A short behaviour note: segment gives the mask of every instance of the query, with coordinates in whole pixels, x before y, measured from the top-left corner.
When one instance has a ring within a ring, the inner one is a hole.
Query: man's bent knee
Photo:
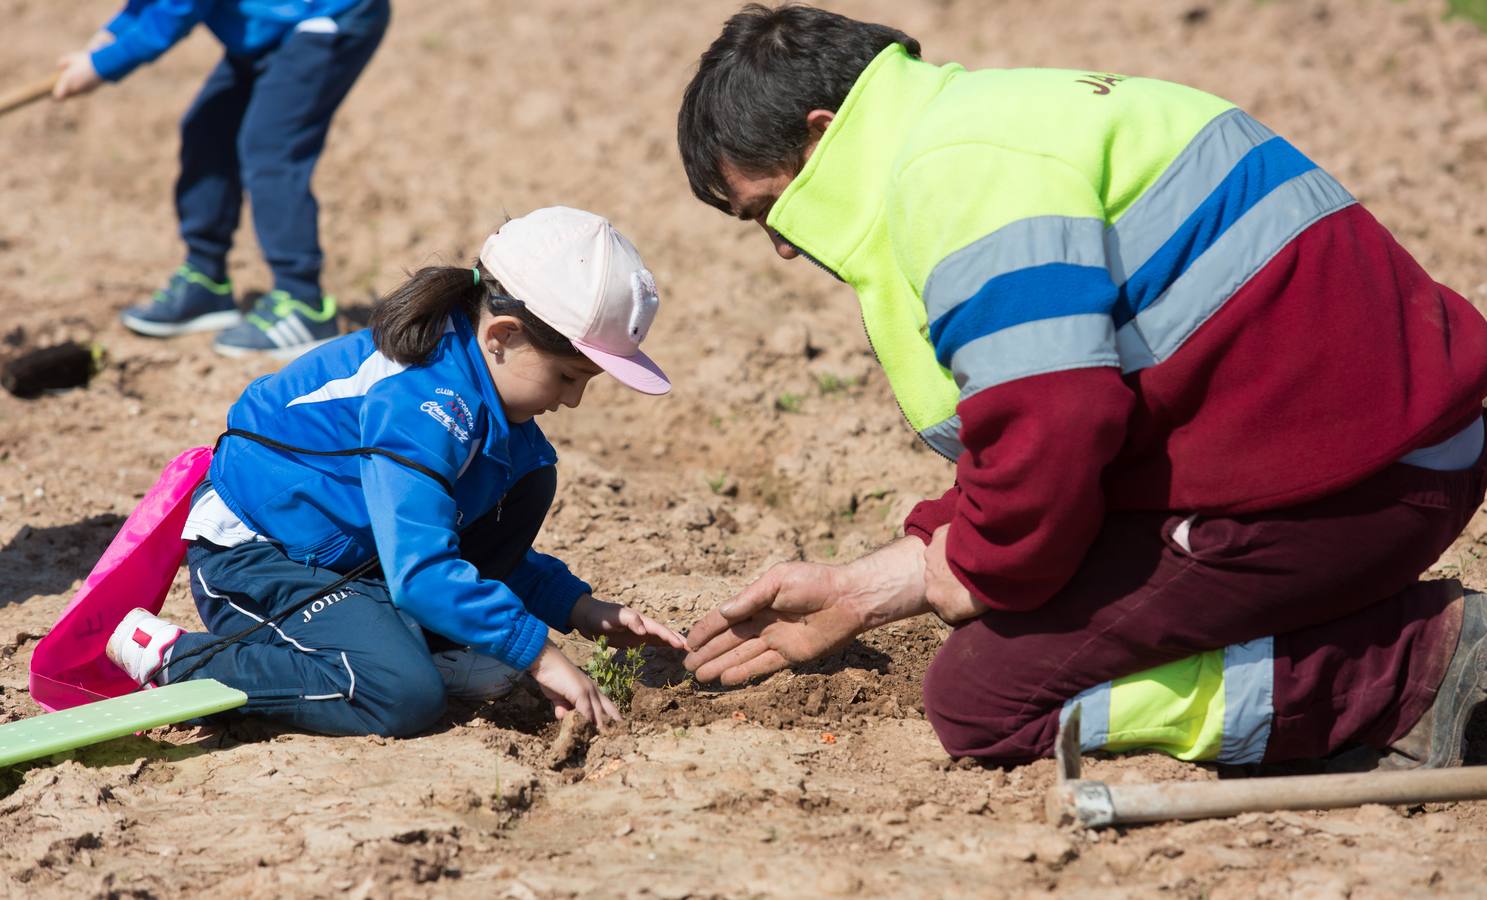
[[[953,757],[975,757],[1006,763],[1025,762],[1047,755],[1051,742],[1042,735],[1044,722],[1051,715],[1056,727],[1057,710],[1039,712],[1025,702],[1017,702],[1015,710],[1004,702],[1005,693],[988,689],[988,661],[975,651],[971,625],[960,628],[949,637],[924,675],[923,696],[925,714],[946,752]]]

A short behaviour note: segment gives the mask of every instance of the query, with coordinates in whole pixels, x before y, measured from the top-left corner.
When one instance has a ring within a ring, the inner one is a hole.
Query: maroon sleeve
[[[1101,474],[1121,448],[1135,398],[1114,367],[1072,369],[1032,376],[985,389],[960,402],[961,440],[966,449],[958,461],[956,498],[947,541],[948,565],[975,598],[993,609],[1028,610],[1044,604],[1073,576],[1103,522],[1105,505]]]
[[[957,482],[938,499],[925,499],[915,505],[904,522],[904,530],[906,535],[917,537],[928,546],[935,530],[951,521],[954,515],[955,507],[960,495],[960,489]]]

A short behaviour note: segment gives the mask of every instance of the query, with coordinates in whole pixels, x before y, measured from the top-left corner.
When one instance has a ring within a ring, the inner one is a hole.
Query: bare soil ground
[[[923,720],[916,683],[943,634],[923,619],[883,630],[816,667],[734,691],[696,689],[671,657],[652,657],[626,730],[597,740],[564,768],[550,769],[551,712],[527,691],[500,705],[453,709],[437,729],[414,740],[326,739],[249,724],[213,729],[165,729],[0,773],[0,872],[12,896],[657,896],[1173,895],[1182,897],[1476,895],[1487,889],[1487,805],[1462,804],[1265,815],[1083,835],[1042,824],[1042,794],[1054,778],[1051,761],[1004,771],[952,764]],[[582,406],[543,423],[563,456],[559,505],[539,542],[610,596],[684,626],[779,559],[848,559],[890,538],[914,499],[941,490],[952,475],[903,425],[866,345],[850,292],[805,265],[776,261],[760,234],[691,200],[674,151],[674,109],[697,56],[735,5],[731,2],[400,2],[387,41],[340,115],[318,177],[328,287],[352,307],[395,285],[404,266],[469,258],[502,215],[558,202],[607,213],[640,245],[664,289],[664,309],[649,345],[676,378],[674,395],[655,402],[600,383]],[[170,202],[178,118],[219,51],[201,32],[159,63],[78,103],[33,107],[0,120],[0,353],[71,337],[104,344],[110,362],[89,388],[26,402],[0,394],[0,722],[37,714],[24,688],[32,650],[161,466],[184,447],[211,443],[239,390],[271,364],[215,357],[205,335],[165,342],[132,336],[116,323],[118,310],[145,297],[180,260]],[[1442,0],[1129,0],[1123,3],[842,0],[842,12],[897,24],[922,39],[928,58],[982,66],[1044,65],[1166,77],[1212,90],[1247,107],[1340,177],[1440,279],[1487,305],[1487,40],[1470,24],[1442,20]],[[1,0],[0,86],[20,83],[87,38],[112,4]],[[1219,773],[1149,755],[1091,763],[1095,776],[1120,781],[1217,778]],[[1482,516],[1435,569],[1487,588]],[[240,290],[269,287],[248,226],[231,267]],[[170,594],[167,614],[194,619],[183,581]]]

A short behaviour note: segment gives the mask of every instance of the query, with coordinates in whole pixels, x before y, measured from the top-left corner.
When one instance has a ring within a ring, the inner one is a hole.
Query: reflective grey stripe
[[[958,437],[961,420],[957,414],[950,418],[942,421],[919,432],[920,436],[935,449],[952,461],[957,459],[965,450]]]
[[[1173,234],[1228,176],[1233,168],[1251,149],[1276,136],[1273,132],[1240,110],[1233,109],[1213,118],[1184,148],[1156,181],[1145,191],[1104,235],[1109,269],[1116,284],[1122,284],[1157,252]]]
[[[1059,263],[1107,268],[1115,284],[1121,284],[1146,262],[1215,190],[1248,152],[1276,135],[1239,109],[1231,109],[1208,122],[1116,223],[1107,227],[1101,219],[1043,216],[1017,220],[951,254],[937,264],[927,280],[923,294],[931,323],[972,295],[993,277],[1028,267]]]
[[[1117,330],[1115,342],[1123,374],[1140,370],[1156,364],[1157,360],[1137,328],[1136,322],[1133,320]]]
[[[1263,760],[1271,731],[1273,712],[1274,649],[1272,636],[1226,647],[1224,651],[1224,691],[1225,707],[1222,743],[1217,760],[1224,763],[1235,764],[1259,763]]]
[[[1110,703],[1112,682],[1106,682],[1083,691],[1063,704],[1059,718],[1060,725],[1064,724],[1075,705],[1081,707],[1080,747],[1085,751],[1103,750],[1109,739],[1110,715]]]
[[[1007,328],[974,340],[960,348],[951,359],[951,368],[961,389],[962,399],[990,387],[1021,378],[1044,373],[1099,366],[1118,366],[1121,360],[1116,351],[1114,322],[1108,314],[1082,314],[1029,322]]]
[[[1106,268],[1103,234],[1106,227],[1102,219],[1043,216],[1014,221],[951,254],[936,265],[926,281],[923,295],[930,323],[976,294],[992,277],[1035,266],[1060,263]]]
[[[1301,232],[1320,219],[1356,201],[1330,174],[1315,168],[1279,186],[1241,217],[1157,299],[1120,330],[1135,329],[1136,336],[1117,337],[1118,346],[1135,347],[1144,342],[1150,354],[1133,353],[1130,358],[1122,357],[1122,368],[1126,373],[1166,360],[1238,290]]]
[[[1231,109],[1207,123],[1115,225],[1106,226],[1099,219],[1046,216],[1015,221],[946,257],[932,272],[923,291],[929,321],[933,322],[979,291],[991,278],[1024,268],[1058,262],[1106,268],[1118,286],[1148,261],[1225,179],[1249,151],[1275,137],[1275,133],[1239,109]],[[1138,320],[1123,327],[1116,337],[1118,361],[1125,373],[1145,368],[1166,357],[1284,244],[1246,249],[1250,258],[1258,255],[1262,263],[1246,269],[1241,280],[1219,294],[1200,295],[1202,290],[1213,290],[1217,277],[1204,284],[1192,278],[1195,269],[1225,269],[1223,256],[1249,238],[1233,236],[1253,232],[1263,235],[1285,227],[1296,211],[1274,195],[1306,191],[1289,182],[1263,200],[1202,255],[1167,294],[1191,280],[1201,305],[1191,311],[1192,328],[1179,332],[1176,342],[1154,339]],[[1107,364],[1075,353],[1063,355],[1070,367]],[[1297,178],[1310,183],[1325,181],[1346,197],[1341,187],[1318,170]],[[1041,371],[1031,369],[1007,379],[990,371],[983,387]],[[1266,229],[1245,222],[1273,214],[1281,220]],[[998,352],[1013,345],[1012,340],[993,345]],[[1029,327],[1036,331],[1040,321],[1005,330]],[[1161,313],[1152,319],[1158,326],[1164,324]],[[1008,364],[1005,371],[1019,371],[1018,364]],[[1169,309],[1167,318],[1184,318]],[[1061,367],[1052,365],[1042,371],[1056,371]],[[1321,214],[1341,207],[1335,204]]]

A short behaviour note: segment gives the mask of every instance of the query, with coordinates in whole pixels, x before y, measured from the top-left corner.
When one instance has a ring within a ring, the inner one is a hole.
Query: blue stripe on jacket
[[[1122,285],[1115,313],[1117,327],[1124,324],[1149,305],[1173,283],[1237,221],[1261,200],[1282,184],[1317,167],[1284,139],[1273,138],[1247,153],[1222,182],[1170,237],[1157,252]]]
[[[967,343],[996,332],[1029,322],[1066,316],[1096,313],[1111,314],[1118,294],[1104,268],[1053,263],[1015,271],[992,278],[967,300],[934,322],[930,328],[930,337],[941,365],[948,367],[955,352]]]

